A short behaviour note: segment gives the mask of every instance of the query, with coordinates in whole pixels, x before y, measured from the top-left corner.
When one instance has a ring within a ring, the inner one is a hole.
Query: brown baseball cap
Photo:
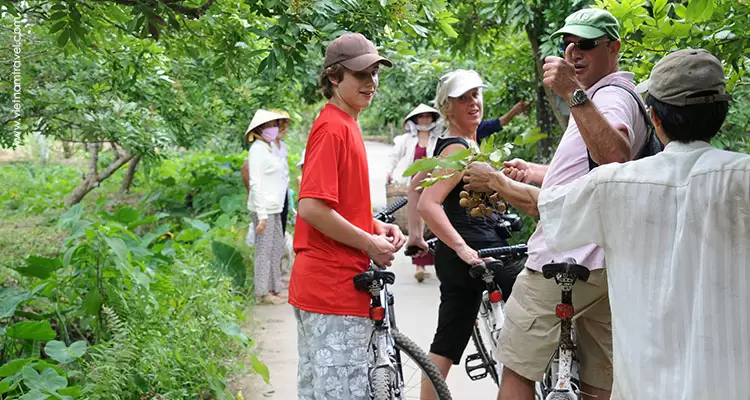
[[[341,63],[345,67],[353,71],[361,71],[376,63],[380,63],[389,67],[392,67],[392,62],[386,58],[379,55],[377,49],[373,43],[360,33],[347,33],[337,38],[327,46],[324,64],[324,69],[337,63]]]
[[[722,64],[715,56],[703,49],[683,49],[671,53],[658,61],[652,70],[650,78],[637,86],[635,90],[641,93],[646,92],[661,102],[680,107],[690,105],[712,103],[723,101],[729,101],[733,98],[725,92],[725,78]],[[696,95],[703,92],[714,92],[713,94],[697,96]]]

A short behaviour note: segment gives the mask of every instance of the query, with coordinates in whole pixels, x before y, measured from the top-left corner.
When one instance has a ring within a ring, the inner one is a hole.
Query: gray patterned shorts
[[[295,307],[294,311],[297,322],[299,363],[298,368],[298,400],[369,400],[368,360],[367,350],[372,329],[370,318],[361,317],[321,314],[301,310]]]

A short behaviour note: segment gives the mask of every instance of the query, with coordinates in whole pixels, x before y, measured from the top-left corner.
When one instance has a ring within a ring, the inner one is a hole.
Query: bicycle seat
[[[569,258],[557,263],[552,263],[544,265],[542,268],[543,275],[547,280],[554,277],[561,273],[577,280],[587,281],[590,274],[590,270],[584,266],[577,264],[575,260],[571,258]]]
[[[393,284],[395,281],[395,275],[393,272],[371,269],[367,271],[357,275],[353,278],[354,284],[356,289],[360,291],[368,292],[370,287],[374,281],[383,281],[387,284]]]

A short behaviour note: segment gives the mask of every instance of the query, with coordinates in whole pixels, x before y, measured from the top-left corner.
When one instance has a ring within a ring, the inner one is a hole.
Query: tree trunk
[[[557,96],[552,90],[543,84],[543,79],[544,73],[543,69],[544,61],[541,57],[539,41],[541,31],[539,27],[543,26],[542,16],[539,16],[535,18],[535,23],[526,26],[526,31],[534,57],[535,63],[536,90],[537,104],[536,110],[537,124],[541,131],[547,135],[547,138],[539,141],[537,145],[537,159],[543,162],[551,159],[557,139],[554,134],[555,130],[555,122],[564,130],[567,126],[568,120],[559,107],[556,100]]]
[[[63,140],[62,143],[63,152],[63,156],[65,159],[69,159],[72,157],[73,153],[72,147],[73,147],[72,143]]]
[[[90,191],[97,187],[104,180],[110,177],[117,170],[134,157],[133,155],[126,154],[119,158],[116,158],[100,175],[98,172],[98,155],[101,143],[87,143],[86,146],[90,154],[88,173],[84,175],[82,183],[77,186],[65,201],[66,208],[80,202]]]
[[[137,167],[140,161],[141,157],[140,155],[133,157],[129,163],[127,172],[125,177],[122,183],[120,190],[121,193],[129,193],[129,191],[133,181],[134,175],[136,173]]]

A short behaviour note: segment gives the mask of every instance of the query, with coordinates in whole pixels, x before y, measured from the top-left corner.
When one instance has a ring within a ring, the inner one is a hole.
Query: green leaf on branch
[[[418,160],[413,163],[404,171],[403,175],[404,177],[411,176],[419,172],[426,171],[430,171],[436,168],[438,164],[439,159],[435,157],[430,157]]]
[[[435,177],[431,177],[425,178],[422,182],[420,186],[424,188],[434,185],[435,183],[449,179],[459,173],[458,171],[454,171],[454,172],[447,174]]]

